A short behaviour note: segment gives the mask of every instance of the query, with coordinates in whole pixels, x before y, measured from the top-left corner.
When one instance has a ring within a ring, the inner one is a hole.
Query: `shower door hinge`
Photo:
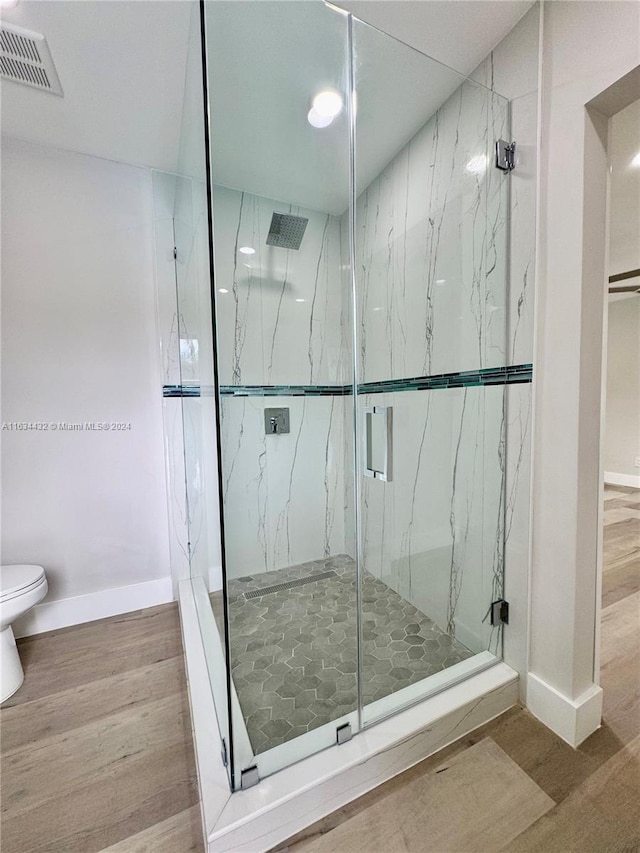
[[[228,767],[228,757],[226,740],[222,739],[221,753],[222,763],[223,761],[223,766]]]
[[[176,260],[177,260],[177,249],[174,245],[173,252],[173,259]]]
[[[340,726],[336,730],[336,743],[340,745],[352,739],[353,735],[350,722]]]
[[[491,605],[491,625],[509,624],[509,603],[503,599],[495,600]]]
[[[515,157],[516,145],[515,141],[509,143],[501,139],[496,142],[496,167],[506,172],[512,171],[515,167]]]
[[[260,780],[258,768],[255,765],[242,771],[241,772],[241,789],[244,790],[254,786],[258,784]]]

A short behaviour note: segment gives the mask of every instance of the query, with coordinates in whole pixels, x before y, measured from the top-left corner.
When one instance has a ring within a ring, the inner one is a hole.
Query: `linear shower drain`
[[[304,578],[281,583],[244,593],[245,599],[252,599],[261,597],[265,595],[293,588],[333,577],[337,575],[336,571],[331,570]]]

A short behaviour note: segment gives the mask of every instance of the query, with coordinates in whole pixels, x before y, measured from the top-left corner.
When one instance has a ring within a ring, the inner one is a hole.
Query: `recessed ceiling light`
[[[486,170],[488,161],[485,153],[471,158],[465,167],[466,171],[472,174],[481,174]]]
[[[217,291],[224,294],[228,293],[228,289],[223,288],[219,288],[219,291]]]
[[[640,168],[640,152],[638,152],[634,157],[631,162],[631,166],[636,168]]]
[[[323,90],[314,96],[311,109],[309,110],[307,118],[310,124],[317,128],[327,127],[340,112],[343,105],[343,98],[339,93],[333,90]]]
[[[296,298],[296,302],[302,303],[306,301],[306,299],[302,298]]]
[[[324,90],[316,95],[313,99],[312,107],[319,115],[326,116],[333,118],[339,113],[342,108],[343,102],[342,96],[338,92],[331,90]]]
[[[324,128],[330,125],[333,120],[333,116],[323,116],[320,114],[312,107],[309,111],[307,117],[309,124],[316,128]]]
[[[436,286],[437,285],[444,285],[446,282],[447,281],[443,279],[439,279],[435,281]]]
[[[239,248],[239,252],[246,255],[254,255],[256,250],[252,248],[247,246],[244,246]]]

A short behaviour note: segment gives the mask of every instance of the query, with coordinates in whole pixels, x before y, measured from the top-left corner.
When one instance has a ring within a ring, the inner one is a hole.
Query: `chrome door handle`
[[[365,465],[364,472],[366,476],[388,482],[392,481],[393,421],[393,406],[375,406],[365,408],[365,425],[364,436],[365,446],[364,459]]]

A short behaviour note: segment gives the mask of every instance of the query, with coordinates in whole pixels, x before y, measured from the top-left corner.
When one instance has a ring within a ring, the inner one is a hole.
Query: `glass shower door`
[[[503,422],[508,177],[492,164],[495,140],[508,138],[508,101],[358,20],[352,20],[353,70],[357,104],[355,120],[355,208],[353,216],[358,371],[357,416],[360,439],[359,490],[361,617],[361,689],[365,725],[493,663],[501,653],[501,628],[490,624],[490,604],[503,595]]]
[[[224,555],[235,787],[243,787],[337,741],[357,729],[356,570],[353,557],[354,515],[344,511],[353,474],[353,358],[349,319],[350,304],[347,211],[349,204],[349,143],[347,113],[347,17],[321,3],[221,2],[205,3],[213,213],[213,242],[224,535]]]
[[[211,378],[220,423],[219,442],[223,590],[210,605],[224,612],[233,788],[242,788],[321,749],[343,742],[362,727],[494,663],[501,656],[502,626],[492,624],[491,605],[503,597],[504,483],[504,386],[510,379],[505,343],[508,177],[492,165],[495,141],[509,138],[508,101],[375,29],[323,3],[212,1],[204,3],[214,275],[216,374]]]

